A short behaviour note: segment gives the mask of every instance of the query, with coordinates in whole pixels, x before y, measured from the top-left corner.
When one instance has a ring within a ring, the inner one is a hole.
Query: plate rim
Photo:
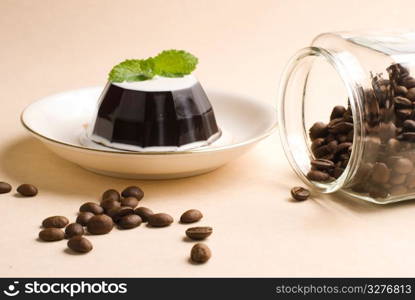
[[[24,108],[20,115],[20,122],[27,131],[35,136],[61,146],[72,148],[85,151],[91,151],[110,154],[131,155],[175,155],[192,154],[221,151],[240,147],[257,142],[271,135],[277,129],[278,122],[275,111],[275,119],[272,125],[265,131],[261,134],[255,137],[242,142],[213,148],[193,149],[182,151],[150,151],[146,152],[132,151],[118,151],[99,149],[95,149],[71,144],[47,137],[37,132],[24,122],[24,115],[27,109],[32,105],[49,97],[56,96],[71,92],[100,88],[103,86],[91,86],[78,89],[73,89],[49,95],[50,96],[43,97],[28,105]],[[217,93],[228,94],[234,96],[248,98],[252,98],[252,97],[236,93],[225,92],[219,89],[206,89]]]

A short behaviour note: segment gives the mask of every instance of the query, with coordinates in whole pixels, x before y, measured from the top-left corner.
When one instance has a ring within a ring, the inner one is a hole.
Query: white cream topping
[[[198,81],[195,76],[191,75],[187,75],[183,77],[172,78],[157,76],[149,80],[133,82],[111,83],[114,85],[125,89],[141,91],[148,92],[152,92],[171,91],[184,89],[189,88],[196,84]]]

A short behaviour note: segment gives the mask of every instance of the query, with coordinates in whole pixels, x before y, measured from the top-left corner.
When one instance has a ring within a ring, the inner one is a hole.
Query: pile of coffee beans
[[[96,235],[102,235],[110,233],[115,226],[121,229],[130,229],[135,228],[146,222],[151,227],[166,227],[172,224],[174,221],[173,217],[166,213],[154,213],[151,209],[142,206],[138,207],[139,201],[144,197],[144,193],[138,186],[129,186],[120,193],[114,189],[109,189],[102,194],[100,203],[90,202],[86,202],[80,206],[78,215],[74,223],[70,223],[69,219],[63,216],[52,216],[43,220],[42,225],[43,229],[39,233],[39,239],[46,242],[58,241],[68,239],[67,247],[73,251],[80,253],[87,253],[93,249],[93,245],[88,239],[84,237],[85,234]],[[197,263],[202,263],[207,261],[211,257],[211,252],[207,246],[199,243],[194,246],[191,251],[191,260]],[[192,240],[202,240],[211,235],[213,231],[211,227],[194,227],[186,230],[186,236]],[[180,223],[186,224],[196,222],[202,219],[203,215],[199,210],[191,209],[184,212],[180,218]]]
[[[18,186],[16,190],[19,195],[25,197],[32,197],[37,195],[38,194],[38,190],[34,185],[30,184],[22,184]],[[0,182],[0,194],[3,194],[8,193],[12,190],[12,186],[9,183],[5,182]]]
[[[362,89],[363,101],[363,124],[364,136],[360,137],[363,143],[363,151],[362,158],[355,175],[352,181],[347,188],[356,193],[365,194],[375,198],[386,198],[391,196],[404,195],[415,191],[415,78],[410,75],[409,70],[400,64],[392,64],[386,69],[388,76],[387,80],[382,74],[372,75],[371,89]],[[311,163],[311,169],[307,176],[311,180],[321,182],[329,182],[334,180],[342,174],[348,163],[351,153],[353,140],[354,128],[350,105],[346,108],[341,106],[334,107],[328,124],[317,122],[310,128],[311,148],[315,158]]]

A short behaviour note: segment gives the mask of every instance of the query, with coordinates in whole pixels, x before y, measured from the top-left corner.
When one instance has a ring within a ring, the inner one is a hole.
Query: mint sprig
[[[152,59],[143,60],[137,59],[129,59],[122,62],[117,65],[110,71],[108,80],[112,82],[121,82],[126,81],[130,82],[135,81],[140,81],[150,79],[154,76]]]
[[[108,76],[108,80],[112,82],[118,82],[129,81],[127,82],[148,80],[152,78],[156,75],[167,77],[182,77],[191,73],[195,70],[198,60],[194,55],[182,50],[167,50],[162,52],[153,58],[143,59],[129,59],[124,61],[113,67]]]
[[[197,58],[191,54],[185,51],[181,50],[169,50],[159,53],[154,59],[154,70],[155,74],[166,77],[181,77],[188,74],[192,73],[195,69],[198,62]]]

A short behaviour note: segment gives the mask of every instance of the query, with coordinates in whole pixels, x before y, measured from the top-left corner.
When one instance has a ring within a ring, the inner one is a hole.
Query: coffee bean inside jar
[[[360,126],[362,133],[357,132],[362,148],[362,154],[353,179],[345,188],[355,194],[364,195],[380,200],[393,196],[400,196],[415,192],[415,111],[415,79],[410,74],[409,70],[400,64],[391,64],[382,74],[371,74],[371,88],[362,89],[363,112],[362,116],[363,122]],[[315,182],[328,183],[333,182],[341,176],[348,165],[353,148],[354,126],[350,104],[346,107],[338,106],[333,108],[328,122],[324,124],[324,120],[314,123],[309,129],[309,136],[311,140],[310,148],[313,154],[314,158],[311,162],[310,170],[307,175],[308,179]]]

